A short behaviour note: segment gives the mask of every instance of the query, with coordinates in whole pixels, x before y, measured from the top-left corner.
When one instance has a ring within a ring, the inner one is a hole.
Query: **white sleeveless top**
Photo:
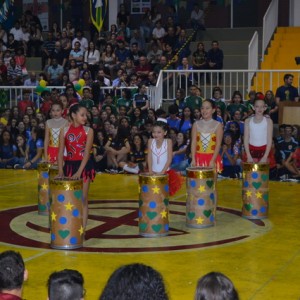
[[[250,134],[249,140],[249,144],[253,146],[259,147],[262,146],[267,145],[267,141],[268,129],[267,131],[268,123],[266,117],[263,117],[263,119],[261,122],[257,123],[254,122],[254,117],[251,117],[250,121],[249,122],[249,136]]]
[[[153,139],[151,144],[152,162],[152,171],[154,172],[158,172],[158,173],[162,171],[167,162],[168,157],[168,152],[167,145],[168,147],[167,139],[164,139],[161,147],[159,148],[157,148],[155,139]]]

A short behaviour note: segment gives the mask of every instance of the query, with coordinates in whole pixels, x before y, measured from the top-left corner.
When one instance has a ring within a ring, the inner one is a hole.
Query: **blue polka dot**
[[[63,217],[60,217],[59,222],[61,222],[59,223],[63,225],[67,223],[67,218]]]
[[[75,237],[71,237],[70,240],[70,244],[74,245],[78,243],[77,240],[77,238]]]
[[[149,191],[148,186],[144,185],[143,187],[142,185],[142,190],[145,194],[146,193]]]
[[[155,201],[151,201],[149,204],[149,206],[151,209],[155,209],[157,205]]]
[[[258,213],[259,212],[255,209],[253,210],[252,210],[251,214],[252,212],[252,215],[256,216]]]
[[[258,177],[258,173],[257,172],[253,172],[251,176],[252,176],[253,179],[257,179]]]
[[[72,214],[74,217],[78,217],[79,215],[79,210],[78,209],[74,209],[72,213]]]
[[[142,217],[142,213],[139,209],[138,213],[138,217],[141,218]]]
[[[54,233],[52,233],[51,236],[51,241],[55,241],[56,237]]]
[[[168,192],[169,192],[169,185],[165,185],[164,188],[165,191]]]
[[[210,199],[213,200],[215,199],[215,197],[214,193],[211,193],[210,195]]]
[[[165,224],[164,227],[165,231],[168,231],[169,229],[169,224]]]
[[[265,208],[264,206],[260,208],[260,212],[263,213],[267,212],[266,211],[266,206]]]
[[[46,205],[49,210],[50,208],[50,202],[47,202]]]
[[[249,182],[247,181],[244,182],[244,187],[247,187],[245,188],[249,187]]]
[[[195,180],[191,180],[190,182],[190,186],[193,188],[197,187],[196,186],[196,181]]]
[[[214,220],[215,219],[213,214],[211,214],[210,218],[210,222],[213,222]]]
[[[60,202],[64,202],[65,198],[63,194],[60,194],[57,196],[57,200]]]
[[[42,175],[43,178],[48,179],[49,177],[49,176],[48,172],[43,172]]]
[[[205,204],[205,200],[203,199],[198,199],[198,204],[199,206],[203,206]]]

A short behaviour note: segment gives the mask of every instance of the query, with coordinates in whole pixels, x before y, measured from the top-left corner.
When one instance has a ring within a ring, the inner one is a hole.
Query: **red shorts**
[[[249,150],[254,162],[259,162],[264,155],[267,147],[267,145],[259,146],[260,147],[254,146],[249,144]],[[272,161],[272,155],[273,155],[272,151],[270,151],[268,157],[268,163],[271,159]],[[243,161],[246,162],[247,160],[247,155],[245,152],[243,156]]]

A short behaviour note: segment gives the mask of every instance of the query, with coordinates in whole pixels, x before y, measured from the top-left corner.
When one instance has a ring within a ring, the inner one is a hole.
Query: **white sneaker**
[[[133,168],[128,166],[129,165],[126,165],[123,167],[124,171],[125,171],[129,173],[138,174],[139,172],[139,167],[137,166]]]

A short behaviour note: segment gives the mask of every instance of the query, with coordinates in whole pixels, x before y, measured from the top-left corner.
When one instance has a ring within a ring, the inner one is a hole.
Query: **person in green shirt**
[[[222,96],[222,91],[220,87],[214,87],[213,90],[212,99],[215,103],[216,107],[220,108],[222,115],[223,117],[224,115],[224,121],[228,120],[227,119],[226,110],[226,105],[225,101]]]
[[[239,91],[235,91],[232,96],[231,102],[227,107],[227,111],[232,121],[235,111],[239,110],[241,112],[242,120],[246,119],[247,117],[247,108],[243,103],[243,99],[242,95]]]
[[[130,115],[133,111],[133,103],[132,99],[131,90],[129,89],[124,89],[122,90],[121,99],[120,97],[117,101],[117,107],[118,113],[121,106],[125,106],[126,107],[126,111],[127,115]]]
[[[184,105],[185,107],[189,107],[192,111],[196,108],[201,109],[203,98],[202,100],[201,93],[201,89],[199,88],[195,85],[191,85],[190,90],[190,95],[188,96],[184,99]],[[199,89],[200,90],[200,96],[199,93]]]
[[[90,98],[92,98],[91,95],[91,88],[86,86],[87,87],[83,87],[83,95],[81,101],[80,100],[80,105],[85,107],[89,110],[91,110],[94,105],[94,101]]]
[[[112,115],[113,114],[117,115],[117,108],[113,103],[113,98],[111,94],[107,93],[105,97],[104,103],[102,107],[102,111],[105,111],[108,106],[111,108]]]

